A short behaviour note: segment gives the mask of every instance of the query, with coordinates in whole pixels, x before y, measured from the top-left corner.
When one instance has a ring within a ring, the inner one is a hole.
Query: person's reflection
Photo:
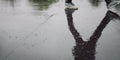
[[[65,9],[65,12],[67,17],[68,25],[69,29],[73,36],[75,40],[76,44],[76,47],[75,45],[73,51],[74,59],[77,60],[95,60],[95,56],[96,44],[101,35],[103,30],[107,25],[113,18],[117,18],[120,16],[115,13],[110,11],[107,11],[106,15],[101,22],[92,35],[89,39],[89,41],[84,41],[77,30],[76,29],[74,25],[73,20],[72,13],[76,10],[74,9]]]

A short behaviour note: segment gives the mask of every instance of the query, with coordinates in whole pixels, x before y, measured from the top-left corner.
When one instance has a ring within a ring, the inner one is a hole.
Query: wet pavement
[[[73,2],[78,8],[78,10],[70,9],[65,9],[64,2],[64,0],[44,0],[38,1],[40,0],[0,0],[0,60],[119,60],[120,58],[120,47],[119,49],[120,43],[119,45],[120,39],[120,21],[119,17],[120,13],[119,8],[117,7],[118,9],[113,8],[109,10],[108,9],[105,2],[103,1],[95,2],[87,0],[73,0]]]

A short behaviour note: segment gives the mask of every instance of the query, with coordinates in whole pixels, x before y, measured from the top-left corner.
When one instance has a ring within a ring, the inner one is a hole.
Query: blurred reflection
[[[105,0],[107,6],[113,1],[110,0]]]
[[[29,0],[34,7],[38,10],[44,10],[48,9],[50,5],[58,1],[59,0]]]
[[[114,8],[118,11],[120,11],[120,0],[102,0],[105,2],[108,9]],[[102,1],[100,0],[89,0],[89,2],[90,2],[92,6],[98,7]]]
[[[102,0],[89,0],[89,2],[90,2],[92,6],[98,7],[100,5],[101,1]]]
[[[2,4],[7,4],[9,6],[14,7],[16,2],[16,0],[0,0],[5,3]]]
[[[120,4],[118,4],[115,6],[116,10],[120,11]]]
[[[118,11],[120,11],[120,0],[116,1],[112,1],[112,2],[108,4],[108,7],[109,9],[114,8]]]
[[[73,36],[75,40],[76,44],[76,47],[75,45],[73,50],[74,60],[95,60],[95,56],[96,44],[101,35],[103,30],[111,20],[115,18],[116,19],[120,19],[120,16],[113,12],[109,11],[107,11],[106,15],[101,22],[92,35],[89,39],[89,41],[84,41],[79,33],[76,29],[74,25],[73,20],[72,13],[76,10],[74,9],[65,9],[65,12],[67,17],[68,25],[69,29]]]

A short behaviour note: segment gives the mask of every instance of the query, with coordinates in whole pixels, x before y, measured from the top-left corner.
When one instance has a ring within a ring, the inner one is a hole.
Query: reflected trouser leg
[[[68,3],[72,3],[72,0],[67,0],[64,2]]]
[[[111,0],[105,0],[105,1],[108,6],[111,2]]]

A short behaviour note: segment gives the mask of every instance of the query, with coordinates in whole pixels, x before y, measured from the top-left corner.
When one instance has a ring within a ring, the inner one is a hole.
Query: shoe
[[[65,6],[69,7],[74,6],[76,6],[72,3],[65,3]]]
[[[67,7],[64,9],[69,9],[78,10],[78,7],[74,6],[70,6],[72,7]]]
[[[77,10],[79,8],[77,7],[72,3],[65,3],[66,8],[64,9],[73,9]]]

